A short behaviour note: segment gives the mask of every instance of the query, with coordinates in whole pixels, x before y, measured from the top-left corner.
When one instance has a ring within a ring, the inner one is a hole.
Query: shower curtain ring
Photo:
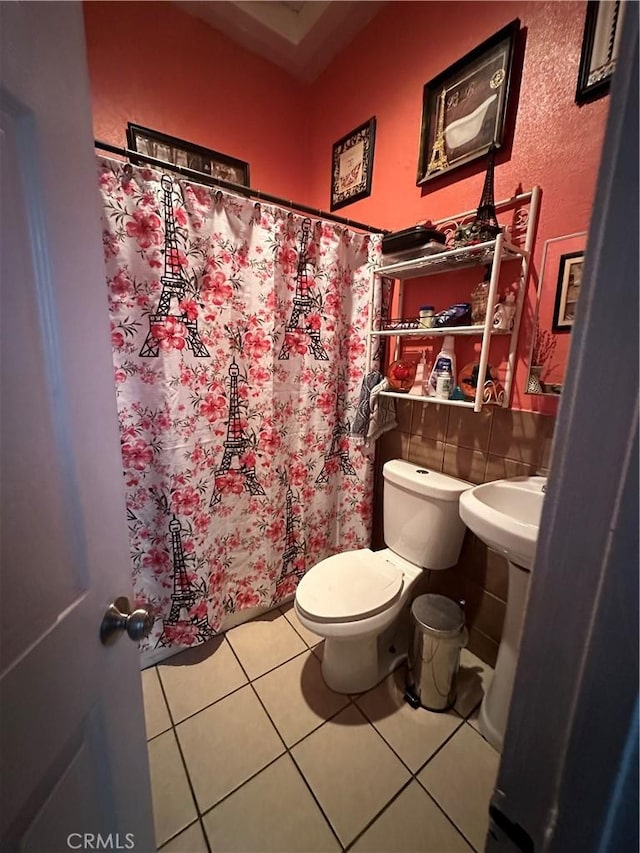
[[[221,190],[218,190],[215,194],[215,201],[217,204],[221,203],[223,198],[223,194]]]
[[[123,170],[124,174],[131,178],[133,174],[133,167],[130,163],[126,163],[123,168]]]

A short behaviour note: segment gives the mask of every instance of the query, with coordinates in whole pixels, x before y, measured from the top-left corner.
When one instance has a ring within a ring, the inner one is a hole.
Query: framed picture
[[[553,332],[569,331],[573,325],[576,306],[581,287],[584,261],[584,251],[579,251],[561,255],[552,325]]]
[[[423,93],[423,107],[417,185],[422,185],[429,181],[486,155],[492,146],[500,147],[504,139],[505,120],[511,87],[511,75],[515,45],[521,22],[516,19],[426,84]]]
[[[576,103],[582,104],[602,96],[608,92],[617,57],[621,32],[621,24],[625,8],[626,0],[588,0],[577,87],[575,99]]]
[[[371,191],[376,124],[376,118],[373,117],[333,144],[331,180],[331,194],[330,211],[335,210],[370,195]]]
[[[201,172],[215,178],[244,186],[250,186],[249,164],[241,160],[132,123],[128,123],[126,134],[129,149],[171,164]]]

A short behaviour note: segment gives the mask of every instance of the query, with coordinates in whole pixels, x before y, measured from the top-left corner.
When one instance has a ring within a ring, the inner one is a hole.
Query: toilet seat
[[[379,554],[366,549],[333,555],[318,563],[301,580],[296,591],[296,605],[307,618],[316,622],[350,622],[368,618],[386,610],[400,597],[403,586],[403,570]]]

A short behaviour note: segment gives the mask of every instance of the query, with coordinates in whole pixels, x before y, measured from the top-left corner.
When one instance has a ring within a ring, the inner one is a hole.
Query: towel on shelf
[[[379,371],[371,371],[364,377],[351,435],[363,437],[365,446],[370,446],[385,432],[396,427],[395,402],[392,398],[380,397],[380,392],[390,389],[388,381]]]

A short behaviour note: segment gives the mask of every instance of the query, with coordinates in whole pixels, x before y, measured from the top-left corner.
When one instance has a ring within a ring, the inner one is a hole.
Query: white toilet
[[[297,586],[294,609],[303,626],[325,639],[322,666],[324,681],[334,691],[347,694],[363,692],[376,684],[397,666],[406,655],[407,625],[399,626],[401,614],[407,618],[413,590],[424,569],[439,570],[456,565],[466,529],[459,514],[459,495],[472,487],[470,483],[399,460],[391,460],[383,466],[384,489],[383,512],[385,549],[377,552],[366,549],[341,553],[323,560],[309,570]]]

